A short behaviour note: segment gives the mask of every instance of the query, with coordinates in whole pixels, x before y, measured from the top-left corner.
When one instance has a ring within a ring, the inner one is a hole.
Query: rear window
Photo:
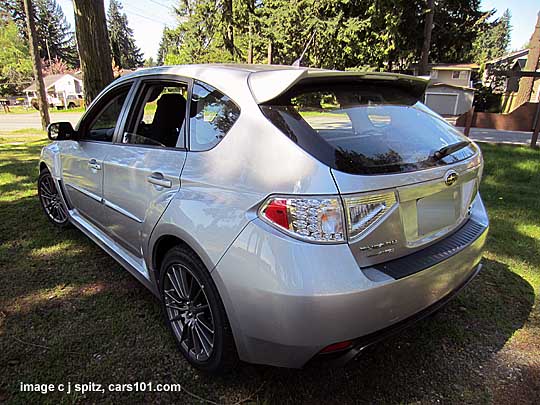
[[[261,106],[262,111],[269,120],[303,149],[334,169],[353,174],[373,174],[409,172],[452,163],[474,156],[475,150],[472,144],[440,158],[435,158],[435,153],[446,146],[465,141],[465,137],[419,101],[418,89],[394,81],[350,80],[346,82],[315,82],[297,86],[278,98]]]

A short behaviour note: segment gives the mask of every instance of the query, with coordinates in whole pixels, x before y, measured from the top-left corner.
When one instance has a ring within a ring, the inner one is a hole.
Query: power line
[[[163,4],[155,0],[148,0],[151,2],[161,6],[170,10],[173,7],[169,5],[169,6]]]
[[[146,11],[134,6],[133,4],[129,4],[130,9],[126,7],[125,10],[129,13],[154,22],[162,24],[165,26],[167,25],[163,20],[159,20],[155,18],[153,18],[147,15],[141,14],[139,13],[146,13]],[[170,12],[173,9],[169,9]]]
[[[148,20],[156,23],[163,24],[165,27],[166,25],[167,24],[162,21],[140,14],[131,10],[126,9],[129,13],[137,16]]]

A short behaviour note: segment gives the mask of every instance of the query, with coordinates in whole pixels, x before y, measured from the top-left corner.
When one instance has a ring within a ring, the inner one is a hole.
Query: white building
[[[56,74],[54,75],[49,75],[44,77],[44,82],[48,98],[49,104],[56,106],[69,106],[70,104],[69,100],[82,99],[83,91],[83,85],[82,80],[71,74]],[[37,97],[37,91],[36,84],[34,81],[30,86],[23,90],[25,94],[29,105],[31,104],[31,100]]]

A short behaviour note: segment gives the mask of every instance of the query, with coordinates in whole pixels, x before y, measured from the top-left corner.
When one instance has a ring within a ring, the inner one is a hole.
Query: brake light
[[[264,213],[267,219],[279,226],[289,230],[289,221],[287,211],[287,200],[271,200],[265,209]]]
[[[344,232],[344,221],[341,203],[336,197],[324,197],[292,198],[279,197],[268,199],[263,205],[259,213],[260,217],[268,223],[274,226],[280,230],[296,238],[312,242],[323,243],[340,243],[345,241]]]

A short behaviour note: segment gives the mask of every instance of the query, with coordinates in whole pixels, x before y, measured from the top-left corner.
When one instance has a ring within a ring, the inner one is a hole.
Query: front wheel
[[[204,265],[194,253],[180,247],[175,247],[166,254],[161,269],[161,277],[160,288],[163,310],[168,327],[175,338],[178,347],[183,355],[192,366],[206,372],[221,372],[234,366],[238,360],[232,334],[224,308],[216,288],[209,274]]]
[[[40,173],[38,180],[38,194],[41,206],[47,217],[54,225],[61,227],[66,227],[69,225],[69,221],[66,207],[62,199],[51,174],[47,169],[43,169]]]

